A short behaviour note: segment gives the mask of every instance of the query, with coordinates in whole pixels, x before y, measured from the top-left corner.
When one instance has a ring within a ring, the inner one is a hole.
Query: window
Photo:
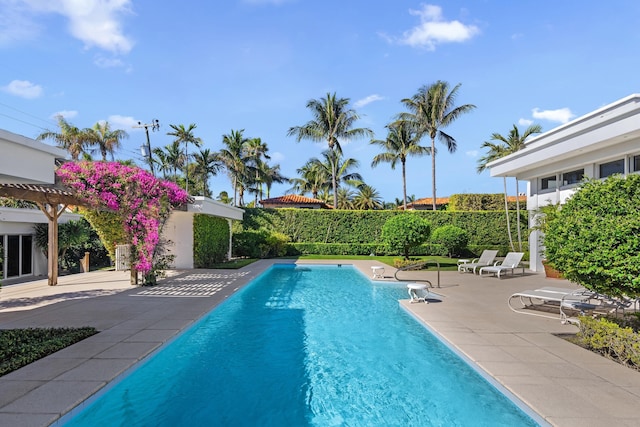
[[[583,180],[584,176],[584,169],[574,170],[575,171],[566,172],[562,174],[562,185],[567,186],[577,184]]]
[[[614,174],[624,174],[624,159],[620,159],[611,162],[599,164],[599,178],[605,178]]]
[[[541,190],[552,190],[557,188],[557,178],[555,175],[549,177],[541,178]]]
[[[640,170],[640,155],[635,155],[630,158],[630,172],[639,172]]]

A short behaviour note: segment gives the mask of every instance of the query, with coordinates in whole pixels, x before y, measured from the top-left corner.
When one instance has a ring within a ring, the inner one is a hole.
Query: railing
[[[397,269],[393,277],[398,281],[404,281],[398,278],[398,273],[402,271],[412,270],[421,267],[425,266],[429,264],[435,264],[437,267],[437,288],[440,288],[440,265],[439,261],[435,260],[425,260]],[[424,279],[411,279],[414,281],[427,282],[429,286],[433,288],[431,281]]]

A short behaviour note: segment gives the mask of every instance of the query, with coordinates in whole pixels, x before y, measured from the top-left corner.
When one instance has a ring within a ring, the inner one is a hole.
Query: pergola
[[[0,184],[0,197],[10,197],[16,199],[34,202],[46,216],[48,220],[48,254],[47,259],[48,269],[48,284],[51,286],[57,285],[58,277],[58,219],[68,205],[83,206],[87,204],[79,199],[69,190],[63,187],[59,184],[49,185],[20,184],[10,183]]]

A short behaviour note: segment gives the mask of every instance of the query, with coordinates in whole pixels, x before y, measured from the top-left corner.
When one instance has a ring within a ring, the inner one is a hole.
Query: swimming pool
[[[441,425],[532,426],[536,423],[399,307],[398,300],[406,298],[405,284],[372,282],[351,266],[309,266],[275,265],[225,302],[96,399],[64,425],[69,426],[176,426],[181,425],[204,426],[418,426]]]

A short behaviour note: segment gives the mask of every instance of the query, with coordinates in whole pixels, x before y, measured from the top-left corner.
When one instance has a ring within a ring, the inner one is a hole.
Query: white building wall
[[[167,247],[168,251],[175,256],[173,264],[174,268],[179,269],[190,269],[194,268],[193,251],[193,214],[188,212],[178,211],[172,212],[163,229],[163,237],[167,240],[171,242]]]

